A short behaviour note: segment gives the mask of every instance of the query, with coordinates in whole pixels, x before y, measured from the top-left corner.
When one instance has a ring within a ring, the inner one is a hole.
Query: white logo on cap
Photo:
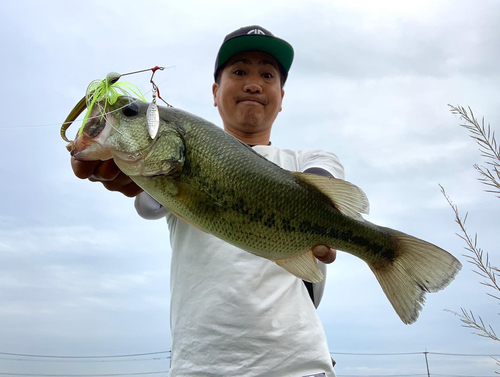
[[[254,29],[250,31],[246,34],[252,34],[265,35],[265,33],[260,29]]]

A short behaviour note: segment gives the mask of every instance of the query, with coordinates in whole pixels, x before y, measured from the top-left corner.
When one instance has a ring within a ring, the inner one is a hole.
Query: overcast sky
[[[275,146],[292,149],[320,148],[336,153],[345,167],[346,179],[364,189],[371,203],[370,221],[418,236],[447,249],[461,260],[465,268],[445,291],[429,295],[418,322],[408,327],[399,320],[366,264],[343,252],[329,268],[326,292],[319,310],[339,375],[369,375],[426,374],[424,355],[360,356],[340,353],[407,353],[500,354],[499,343],[473,335],[447,309],[469,308],[490,324],[498,323],[498,308],[467,263],[452,211],[438,188],[442,184],[463,214],[469,211],[468,230],[479,233],[479,245],[489,252],[493,264],[499,265],[498,244],[498,198],[484,192],[472,164],[483,163],[475,145],[446,104],[469,106],[498,129],[500,122],[500,1],[287,1],[31,1],[1,1],[0,5],[1,101],[5,110],[0,122],[0,332],[0,373],[22,374],[116,374],[160,372],[168,370],[168,353],[124,358],[84,359],[61,359],[12,356],[7,353],[32,355],[109,356],[170,351],[169,310],[170,248],[166,222],[138,218],[131,199],[104,190],[101,185],[77,179],[70,170],[69,157],[59,133],[60,124],[94,79],[102,79],[110,70],[121,73],[158,66],[174,66],[155,76],[163,97],[173,105],[221,125],[211,94],[215,55],[225,35],[242,26],[259,24],[294,45],[295,59],[285,89],[284,107],[273,128],[272,141]],[[496,365],[491,358],[429,354],[429,365],[432,375],[492,376]],[[147,93],[148,73],[128,78]],[[67,134],[75,135],[76,125]]]

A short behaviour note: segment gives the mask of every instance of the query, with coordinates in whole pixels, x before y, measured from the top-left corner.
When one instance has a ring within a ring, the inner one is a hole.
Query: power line
[[[386,374],[366,375],[361,375],[355,374],[357,375],[347,374],[336,374],[337,377],[408,377],[427,376],[427,374]],[[492,376],[480,375],[460,375],[442,374],[432,373],[432,376],[449,377],[490,377]]]
[[[0,360],[10,361],[37,362],[55,363],[66,362],[89,363],[112,363],[125,362],[148,361],[164,360],[172,358],[169,356],[163,356],[161,357],[144,358],[136,359],[129,359],[107,360],[85,359],[74,360],[69,358],[61,359],[46,359],[48,358],[40,359],[30,359],[16,358],[0,357]]]
[[[477,354],[455,353],[433,352],[413,352],[391,353],[356,353],[334,352],[330,352],[331,355],[342,355],[365,356],[390,356],[413,355],[421,355],[425,354],[434,355],[448,356],[471,357],[500,357],[500,355],[490,354]]]
[[[20,376],[41,377],[105,377],[128,376],[133,376],[152,375],[156,374],[169,373],[168,371],[157,371],[155,372],[145,372],[118,374],[42,374],[8,373],[0,372],[0,375],[7,376]]]
[[[424,353],[422,352],[412,352],[392,353],[354,353],[334,352],[330,352],[330,354],[335,355],[345,355],[366,356],[389,356],[410,355],[419,355]]]
[[[172,351],[158,351],[156,352],[145,353],[131,354],[113,355],[91,356],[80,356],[58,355],[48,355],[26,354],[16,353],[0,352],[0,355],[13,356],[29,357],[48,358],[52,358],[75,359],[86,359],[109,358],[116,358],[129,357],[146,356],[160,354],[169,353]]]
[[[154,374],[169,373],[168,371],[156,371],[154,372],[148,372],[126,373],[104,374],[63,374],[65,375],[57,374],[35,374],[13,373],[0,373],[0,375],[15,376],[45,377],[104,377],[127,376],[154,375]],[[348,374],[337,374],[338,377],[412,377],[427,376],[427,374],[376,374],[370,375]],[[489,377],[491,376],[477,375],[459,375],[443,374],[433,373],[432,376],[449,377]]]
[[[381,374],[375,375],[352,375],[340,374],[336,374],[337,377],[410,377],[427,376],[427,374],[394,374],[390,375],[386,374],[380,375]],[[481,377],[479,376],[473,376],[476,377]]]
[[[148,356],[162,354],[167,354],[171,352],[169,349],[164,351],[160,351],[144,353],[110,355],[77,356],[75,355],[51,355],[29,354],[20,353],[0,352],[0,355],[10,356],[44,358],[75,359],[89,359],[112,358],[122,358],[131,357]],[[330,354],[335,355],[369,356],[393,356],[416,355],[424,354],[446,356],[471,357],[500,357],[500,354],[480,354],[458,353],[432,352],[425,352],[422,351],[418,352],[407,352],[385,353],[366,353],[344,352],[330,352]]]
[[[449,356],[455,356],[474,357],[500,357],[500,355],[486,354],[470,354],[452,353],[448,353],[432,352],[428,352],[428,354],[440,355]]]
[[[492,376],[488,376],[482,375],[483,376],[477,375],[456,375],[444,374],[432,373],[432,376],[452,377],[490,377]]]

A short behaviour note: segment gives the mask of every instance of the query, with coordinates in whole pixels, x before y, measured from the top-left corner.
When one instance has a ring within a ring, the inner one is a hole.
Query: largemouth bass
[[[363,219],[361,213],[368,213],[368,199],[359,188],[343,180],[309,174],[286,171],[256,153],[252,149],[210,122],[176,108],[159,107],[160,125],[154,140],[150,136],[146,119],[148,104],[128,97],[121,97],[116,103],[107,107],[108,113],[101,117],[97,105],[79,136],[72,143],[72,156],[82,160],[113,159],[120,169],[149,194],[175,215],[192,225],[253,254],[271,260],[298,277],[311,282],[321,281],[323,277],[311,250],[315,245],[324,244],[357,256],[366,262],[375,275],[389,300],[402,321],[407,324],[415,322],[423,305],[425,293],[443,289],[450,283],[461,268],[460,262],[446,251],[434,245],[393,229],[378,226]]]

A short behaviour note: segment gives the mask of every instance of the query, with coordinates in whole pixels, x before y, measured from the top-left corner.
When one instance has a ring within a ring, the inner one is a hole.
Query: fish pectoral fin
[[[295,177],[313,186],[328,197],[332,205],[344,214],[359,220],[363,220],[361,213],[368,214],[369,212],[369,202],[365,194],[360,188],[349,182],[340,179],[312,174],[296,172],[291,172]]]
[[[297,277],[303,280],[313,283],[317,283],[324,280],[324,276],[319,268],[317,261],[312,252],[312,249],[304,253],[293,257],[273,260],[275,263]]]

